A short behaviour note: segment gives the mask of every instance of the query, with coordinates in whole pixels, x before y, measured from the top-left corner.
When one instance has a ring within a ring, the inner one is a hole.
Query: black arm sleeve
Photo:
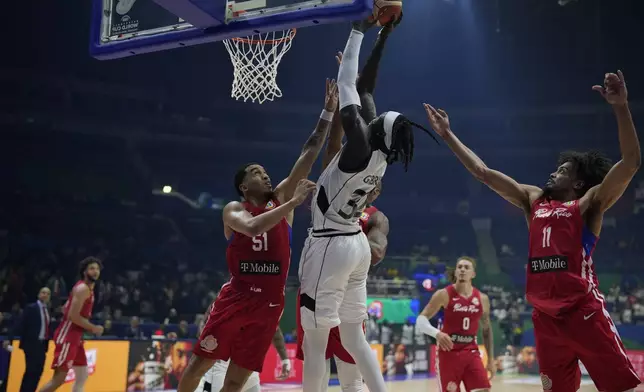
[[[349,105],[340,110],[341,118],[347,141],[341,153],[338,164],[340,170],[346,173],[356,173],[362,171],[367,166],[370,159],[372,151],[369,139],[369,133],[368,126],[359,113],[360,109],[357,105]]]

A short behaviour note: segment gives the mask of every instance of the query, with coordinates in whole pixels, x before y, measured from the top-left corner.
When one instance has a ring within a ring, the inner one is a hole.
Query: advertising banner
[[[123,357],[123,362],[127,363],[127,391],[154,391],[175,390],[182,375],[187,366],[193,347],[193,341],[151,340],[130,341],[129,353]],[[115,362],[120,360],[114,358]]]
[[[127,372],[127,361],[129,342],[125,341],[85,341],[84,345],[87,358],[89,377],[85,385],[85,390],[95,392],[112,392],[124,389]],[[18,348],[18,341],[13,341],[14,350],[11,355],[7,391],[18,391],[25,368],[25,361],[24,352]],[[45,366],[38,388],[40,388],[50,380],[53,374],[51,367],[55,346],[51,340],[46,357]],[[64,392],[71,392],[75,375],[71,369],[66,377],[65,384],[57,391]]]
[[[644,350],[626,350],[626,353],[632,363],[635,370],[640,379],[640,380],[644,380]]]
[[[409,317],[416,316],[412,309],[412,299],[396,299],[380,297],[371,297],[367,299],[368,313],[372,315],[375,315],[379,323],[386,321],[395,324],[403,324],[407,321]]]
[[[285,380],[277,380],[277,378],[281,372],[281,360],[275,348],[271,346],[265,358],[262,372],[260,374],[260,380],[262,384],[269,383],[302,383],[303,367],[303,361],[298,360],[296,357],[296,351],[297,345],[293,343],[288,343],[286,346],[287,354],[292,364],[292,368],[289,377]],[[383,347],[379,344],[371,344],[371,348],[381,367],[383,366]]]
[[[292,366],[289,376],[286,380],[277,380],[277,378],[281,373],[281,360],[277,351],[274,346],[271,345],[265,357],[262,371],[260,374],[260,379],[261,383],[278,383],[282,382],[289,383],[300,383],[302,380],[303,366],[303,362],[296,358],[296,351],[297,345],[294,343],[288,343],[285,345],[288,357],[291,361]]]

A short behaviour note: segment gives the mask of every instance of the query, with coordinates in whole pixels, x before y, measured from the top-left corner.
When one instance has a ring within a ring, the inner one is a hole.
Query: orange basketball
[[[396,21],[400,16],[402,12],[402,1],[398,0],[374,0],[373,12],[370,19],[376,21],[377,26],[383,26],[387,24],[392,21]]]

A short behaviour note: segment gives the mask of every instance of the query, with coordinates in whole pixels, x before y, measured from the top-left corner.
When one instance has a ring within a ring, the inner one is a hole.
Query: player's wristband
[[[290,371],[291,367],[291,363],[290,359],[286,358],[288,359],[284,359],[281,361],[282,365],[282,366],[286,366],[289,371]]]
[[[416,328],[423,333],[435,338],[440,331],[436,328],[432,326],[427,317],[422,315],[419,315],[416,320]]]
[[[331,122],[333,119],[334,113],[326,110],[327,109],[324,109],[321,114],[319,118],[329,122]]]

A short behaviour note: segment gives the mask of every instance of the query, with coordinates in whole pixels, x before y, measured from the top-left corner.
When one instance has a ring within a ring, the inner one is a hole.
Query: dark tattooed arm
[[[281,182],[275,189],[275,194],[278,200],[283,203],[289,200],[293,195],[299,180],[307,178],[325,142],[332,123],[332,117],[327,120],[320,118],[315,129],[304,144],[302,151],[291,171],[288,177]],[[337,107],[338,102],[337,85],[335,81],[327,79],[326,88],[325,111],[334,113]]]
[[[286,350],[285,346],[285,342],[283,334],[280,328],[277,328],[273,338],[273,344],[277,351],[279,355],[281,360],[285,360],[288,359],[287,351]]]

